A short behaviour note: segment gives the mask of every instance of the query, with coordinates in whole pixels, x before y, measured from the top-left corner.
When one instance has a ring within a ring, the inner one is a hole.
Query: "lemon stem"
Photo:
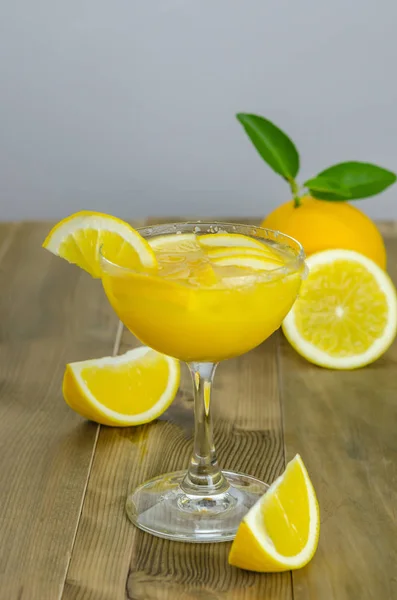
[[[295,209],[301,205],[301,199],[299,195],[299,187],[295,180],[292,178],[290,178],[289,181],[291,191],[293,196]]]

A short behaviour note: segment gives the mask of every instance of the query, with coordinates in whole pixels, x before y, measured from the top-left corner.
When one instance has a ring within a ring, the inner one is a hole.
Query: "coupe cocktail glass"
[[[101,250],[102,279],[105,292],[116,313],[130,331],[145,344],[158,351],[186,362],[191,372],[193,381],[195,422],[194,447],[188,470],[161,475],[142,484],[128,497],[126,506],[128,517],[138,527],[157,536],[174,540],[196,542],[210,542],[232,540],[244,515],[267,489],[266,484],[249,475],[221,470],[217,461],[213,440],[211,417],[211,390],[215,368],[220,361],[241,355],[259,345],[278,328],[296,299],[305,270],[303,249],[297,241],[281,233],[256,227],[215,222],[191,222],[153,226],[140,229],[139,233],[153,245],[160,267],[156,274],[135,271],[108,261]],[[162,236],[193,234],[198,235],[238,234],[259,242],[280,259],[279,267],[262,272],[240,267],[219,267],[187,244],[174,253],[156,249],[155,240]]]

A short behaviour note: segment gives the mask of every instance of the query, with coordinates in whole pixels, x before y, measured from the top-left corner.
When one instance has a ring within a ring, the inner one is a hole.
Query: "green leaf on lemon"
[[[236,116],[244,128],[251,141],[262,158],[274,171],[289,181],[295,178],[299,170],[299,155],[295,146],[288,136],[270,121],[260,116],[244,113],[238,113]]]
[[[319,175],[316,177],[306,181],[304,184],[309,190],[312,197],[317,198],[322,198],[326,195],[328,200],[348,200],[352,195],[350,190],[331,179]]]
[[[350,196],[346,198],[341,197],[341,194],[336,191],[328,190],[319,190],[313,187],[314,196],[319,199],[328,200],[343,200],[347,199],[352,200],[361,199],[375,195],[383,191],[396,181],[396,175],[392,172],[370,163],[358,162],[343,162],[330,167],[321,172],[314,180],[318,180],[319,178],[328,180],[346,190],[350,191]],[[308,184],[310,181],[305,183],[309,189],[313,189]]]

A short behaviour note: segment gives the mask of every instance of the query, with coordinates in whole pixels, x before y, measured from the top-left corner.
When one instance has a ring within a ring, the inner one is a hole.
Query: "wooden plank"
[[[139,531],[126,519],[124,507],[127,493],[143,481],[158,474],[187,467],[192,445],[193,409],[190,377],[186,368],[178,398],[160,420],[145,426],[127,429],[101,428],[94,461],[67,579],[63,600],[110,600],[133,599],[174,600],[178,598],[218,598],[246,600],[269,597],[274,600],[291,599],[290,574],[259,575],[228,567],[227,560],[230,544],[194,545],[161,540]],[[215,435],[220,462],[226,468],[240,470],[271,481],[284,469],[282,426],[278,392],[274,337],[260,348],[240,358],[223,363],[216,372],[214,409]],[[137,343],[127,332],[123,338],[122,351]]]
[[[3,245],[0,269],[0,504],[0,597],[5,600],[53,600],[60,597],[80,513],[97,433],[97,426],[82,419],[67,407],[62,399],[61,384],[65,362],[106,354],[111,351],[117,320],[110,309],[99,283],[78,269],[54,257],[40,247],[48,229],[48,224],[22,224],[14,227],[13,234]]]
[[[397,438],[396,434],[397,412],[397,341],[382,359],[365,369],[348,372],[330,371],[313,366],[301,359],[282,338],[281,347],[282,399],[284,408],[285,438],[288,461],[298,452],[302,455],[317,491],[321,512],[321,531],[319,548],[311,564],[301,570],[293,573],[294,600],[357,600],[394,600],[397,596],[396,566],[397,562]],[[397,237],[390,228],[391,236],[386,238],[391,276],[397,284]]]

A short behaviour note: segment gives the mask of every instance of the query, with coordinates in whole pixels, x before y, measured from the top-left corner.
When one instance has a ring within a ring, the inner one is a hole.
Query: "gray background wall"
[[[122,217],[150,215],[261,215],[290,196],[286,184],[261,163],[233,115],[238,111],[258,112],[277,122],[295,141],[302,155],[302,177],[313,175],[320,169],[340,160],[367,160],[395,170],[397,163],[396,0],[124,0],[2,0],[0,6],[0,206],[2,219],[37,218],[59,218],[82,207],[112,212]],[[368,214],[381,218],[397,218],[397,185],[379,197],[359,203]]]

